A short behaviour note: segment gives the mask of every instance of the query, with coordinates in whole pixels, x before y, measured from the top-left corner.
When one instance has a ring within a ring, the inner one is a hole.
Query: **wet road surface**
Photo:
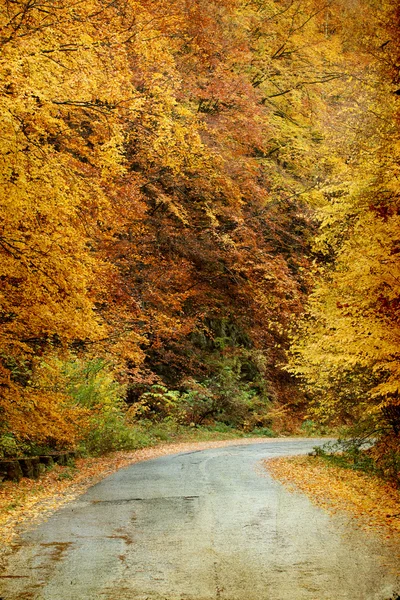
[[[316,440],[272,440],[265,443],[221,448],[175,455],[135,464],[110,476],[52,516],[46,523],[23,535],[18,550],[10,556],[7,569],[0,578],[0,600],[292,600],[389,600],[400,587],[390,551],[369,534],[354,529],[350,523],[329,515],[311,504],[305,496],[288,491],[266,474],[260,465],[262,459],[275,456],[306,453],[316,444]]]

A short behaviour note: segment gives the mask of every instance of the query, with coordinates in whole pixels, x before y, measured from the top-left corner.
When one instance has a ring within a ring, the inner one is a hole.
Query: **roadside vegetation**
[[[80,456],[97,455],[120,450],[134,450],[167,441],[226,439],[240,437],[272,437],[280,433],[290,433],[282,420],[281,429],[274,432],[270,426],[272,422],[271,417],[265,415],[265,403],[251,389],[249,383],[241,384],[237,375],[231,368],[226,368],[218,378],[203,385],[189,381],[186,391],[171,390],[161,384],[153,385],[132,406],[125,403],[126,387],[116,382],[111,368],[104,361],[94,360],[88,363],[76,358],[67,362],[57,359],[40,367],[41,386],[45,379],[47,389],[63,390],[64,410],[68,406],[79,424],[79,431],[74,438],[76,451]],[[3,458],[21,455],[41,455],[52,450],[54,445],[19,439],[11,433],[5,433],[0,439],[0,453]],[[263,412],[259,417],[257,409]]]
[[[395,487],[400,488],[400,457],[399,448],[393,440],[385,436],[378,440],[373,439],[363,431],[362,437],[357,437],[354,426],[344,438],[340,438],[335,442],[328,442],[323,446],[315,449],[315,455],[321,458],[326,462],[334,466],[355,471],[360,471],[377,477],[390,483]]]

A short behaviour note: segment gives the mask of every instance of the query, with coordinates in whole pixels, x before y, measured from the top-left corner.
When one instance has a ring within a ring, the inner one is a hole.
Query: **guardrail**
[[[0,482],[6,480],[10,480],[18,482],[23,476],[31,479],[37,479],[45,469],[54,465],[54,464],[67,465],[69,461],[77,457],[75,451],[65,451],[63,452],[55,452],[40,456],[32,457],[19,457],[0,460]]]

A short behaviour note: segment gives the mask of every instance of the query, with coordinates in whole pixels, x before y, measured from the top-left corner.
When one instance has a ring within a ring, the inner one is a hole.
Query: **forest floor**
[[[360,528],[374,532],[394,543],[399,550],[399,566],[400,564],[400,491],[376,476],[362,472],[333,465],[319,457],[301,456],[271,459],[263,462],[268,473],[292,490],[304,492],[313,503],[325,509],[332,514],[346,514],[354,518],[354,523]]]

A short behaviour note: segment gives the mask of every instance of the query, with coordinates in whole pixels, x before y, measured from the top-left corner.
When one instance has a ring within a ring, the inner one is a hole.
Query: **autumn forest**
[[[80,447],[92,452],[139,446],[150,426],[232,428],[244,432],[322,432],[350,426],[355,436],[376,438],[374,459],[387,476],[398,478],[400,422],[400,139],[399,134],[400,72],[399,9],[393,0],[49,0],[2,0],[0,8],[1,130],[0,283],[0,457],[46,448]]]

